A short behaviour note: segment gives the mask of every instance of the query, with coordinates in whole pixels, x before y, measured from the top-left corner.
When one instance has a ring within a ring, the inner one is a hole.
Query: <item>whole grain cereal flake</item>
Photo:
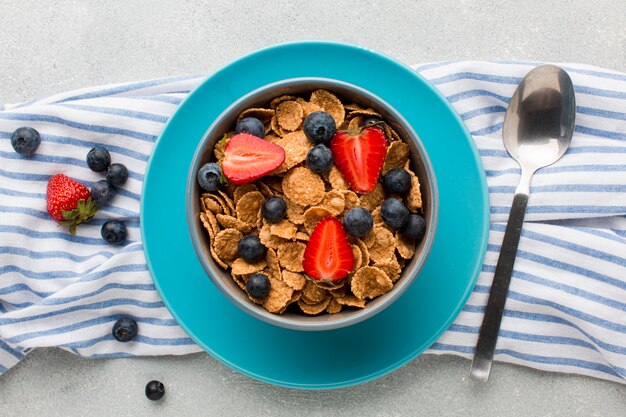
[[[273,249],[268,249],[266,256],[266,261],[268,269],[268,275],[278,280],[281,280],[281,271],[278,257],[276,251]]]
[[[309,279],[305,284],[302,290],[302,300],[308,304],[313,305],[318,303],[322,301],[329,296],[328,290],[318,287],[313,281]]]
[[[293,223],[287,219],[284,219],[278,222],[270,224],[270,234],[284,239],[290,240],[295,239],[297,231],[297,226]]]
[[[400,168],[404,166],[407,162],[409,160],[410,152],[409,146],[405,143],[401,141],[394,141],[389,145],[381,173],[383,176],[390,170],[396,168]]]
[[[344,307],[334,298],[330,298],[330,302],[326,308],[326,312],[329,314],[336,314],[342,311],[342,307]]]
[[[304,253],[306,246],[304,243],[295,241],[297,242],[288,242],[283,244],[279,246],[278,251],[278,258],[281,265],[284,269],[287,269],[293,272],[303,272],[303,268],[302,264]]]
[[[290,95],[283,95],[275,98],[270,101],[270,107],[275,110],[277,106],[281,103],[287,101],[291,101],[296,100],[298,99],[294,96]]]
[[[298,167],[288,172],[283,179],[282,187],[286,197],[293,202],[302,206],[310,206],[315,205],[321,202],[325,193],[325,188],[323,180],[316,174],[307,168],[303,167]]]
[[[207,231],[209,235],[211,244],[212,244],[215,236],[220,231],[214,216],[210,211],[205,213],[200,213],[200,219],[204,227]]]
[[[302,290],[305,285],[307,281],[303,274],[299,273],[292,272],[284,268],[281,272],[282,277],[282,281],[288,285],[295,290]]]
[[[366,266],[369,264],[370,260],[369,250],[367,246],[364,241],[358,238],[351,238],[350,240],[358,247],[361,253],[361,266]]]
[[[328,306],[330,302],[330,296],[318,303],[311,305],[304,302],[304,301],[301,297],[298,301],[298,305],[302,311],[306,314],[311,315],[316,315],[324,311]]]
[[[306,101],[305,100],[301,98],[297,98],[296,101],[302,107],[303,111],[303,118],[306,119],[306,118],[310,113],[321,110],[321,109],[317,104]]]
[[[393,288],[393,284],[390,278],[386,275],[384,271],[376,267],[367,266],[362,268],[357,271],[352,279],[351,288],[354,295],[358,298],[363,300],[368,299],[372,299],[388,292]]]
[[[258,181],[256,186],[258,191],[261,192],[262,195],[267,198],[274,196],[275,196],[276,192],[269,187],[266,183],[262,181]]]
[[[273,116],[270,122],[270,127],[272,131],[282,138],[284,136],[289,132],[285,130],[278,124],[278,120],[276,116]]]
[[[419,180],[417,176],[411,171],[408,172],[411,177],[411,185],[408,194],[406,198],[406,204],[408,209],[413,212],[416,212],[422,208],[422,200]]]
[[[359,199],[359,205],[365,208],[371,212],[383,203],[385,197],[383,188],[381,184],[377,183],[373,190],[369,193],[362,195]]]
[[[355,271],[359,269],[362,265],[363,257],[362,253],[360,249],[357,245],[352,244],[351,246],[353,254],[354,260],[354,264],[353,271]]]
[[[239,200],[240,200],[242,196],[248,193],[255,191],[259,191],[258,186],[253,183],[247,183],[249,184],[238,185],[235,189],[233,193],[233,199],[236,204]]]
[[[336,216],[341,214],[344,212],[346,203],[344,193],[334,189],[329,191],[325,194],[323,199],[320,205],[326,208],[332,212]]]
[[[271,313],[277,313],[279,312],[288,305],[295,290],[280,280],[270,276],[269,278],[270,284],[270,290],[262,305]]]
[[[222,206],[215,200],[211,198],[207,197],[201,197],[201,204],[203,207],[203,211],[210,211],[215,214],[222,214],[223,212]]]
[[[276,108],[276,116],[278,125],[282,128],[289,131],[293,131],[299,128],[302,123],[303,119],[303,110],[301,106],[295,101],[290,100],[288,101],[284,101],[278,104]]]
[[[395,237],[396,241],[396,245],[398,253],[402,258],[406,259],[410,259],[414,256],[415,252],[416,243],[412,240],[405,237],[397,231]]]
[[[226,193],[221,190],[218,190],[219,195],[222,197],[226,206],[230,212],[231,214],[235,213],[235,209],[234,204],[232,200]]]
[[[246,284],[248,279],[247,276],[234,274],[230,273],[233,280],[242,290],[246,291]]]
[[[219,257],[222,260],[226,263],[232,263],[238,256],[238,244],[244,235],[239,230],[232,228],[221,230],[216,236],[213,241],[213,245],[215,252]]]
[[[357,195],[357,194],[350,190],[349,190],[340,191],[343,193],[345,202],[344,211],[346,212],[358,206],[359,204],[359,199]]]
[[[259,191],[252,191],[242,196],[237,202],[236,211],[238,219],[248,224],[252,225],[256,224],[260,217],[260,210],[265,198]]]
[[[396,257],[395,256],[388,259],[383,260],[374,263],[374,266],[384,271],[394,284],[400,277],[401,273],[401,268]]]
[[[253,117],[258,119],[264,124],[269,122],[275,114],[275,112],[273,109],[259,108],[250,108],[241,112],[237,120],[241,120],[242,118],[249,117]]]
[[[307,153],[314,146],[307,138],[302,130],[298,130],[293,132],[289,132],[284,135],[281,140],[277,141],[276,144],[282,147],[285,152],[285,159],[283,162],[273,173],[278,174],[284,173],[293,167],[305,161]]]
[[[253,263],[247,263],[243,258],[238,258],[233,261],[232,266],[231,274],[241,275],[250,274],[256,273],[262,270],[267,266],[267,262],[265,260],[261,260],[257,262]]]
[[[328,180],[334,190],[349,190],[349,184],[343,175],[335,165],[333,165],[328,173]]]
[[[259,239],[263,245],[269,248],[274,249],[278,249],[279,246],[287,241],[284,239],[274,235],[272,235],[271,231],[270,224],[264,221],[263,225],[259,231]]]
[[[372,246],[369,248],[370,258],[374,263],[389,259],[394,256],[396,245],[396,240],[390,231],[383,227],[374,227],[373,229],[375,240]]]
[[[348,286],[346,285],[343,286],[337,289],[331,290],[329,290],[329,294],[333,297],[336,298],[345,296],[347,292]]]
[[[278,314],[283,314],[290,305],[300,300],[301,296],[301,292],[296,290],[295,290],[292,295],[290,299],[287,303],[286,306],[279,310]]]
[[[324,218],[329,216],[333,216],[333,212],[328,209],[324,207],[319,206],[315,206],[306,210],[304,214],[304,226],[306,230],[309,235],[313,233],[313,231],[319,222]]]
[[[252,225],[244,222],[241,220],[235,217],[227,215],[218,214],[214,217],[216,217],[217,221],[222,227],[227,228],[234,228],[244,233],[249,233],[252,229]]]
[[[221,208],[221,212],[227,215],[231,215],[234,214],[230,211],[230,207],[223,198],[219,195],[218,195],[211,193],[205,193],[201,195],[203,196],[205,200],[205,204],[209,207],[209,201],[212,201],[218,204]],[[215,211],[213,212],[217,214]]]
[[[340,304],[344,306],[363,308],[365,307],[365,299],[360,299],[353,295],[342,295],[344,296],[335,297],[335,300]]]

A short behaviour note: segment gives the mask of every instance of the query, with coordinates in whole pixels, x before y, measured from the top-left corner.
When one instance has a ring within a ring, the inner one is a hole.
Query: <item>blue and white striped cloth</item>
[[[0,105],[0,348],[0,374],[38,347],[57,346],[88,358],[192,353],[200,350],[175,323],[156,292],[146,266],[138,224],[141,186],[149,154],[165,122],[190,90],[203,80],[201,76],[171,78],[80,90],[15,105]],[[550,371],[581,374],[626,383],[626,74],[583,65],[564,65],[574,82],[577,102],[576,130],[571,148],[559,162],[536,173],[495,359]],[[480,151],[487,174],[491,205],[491,230],[485,264],[471,298],[454,324],[427,352],[472,357],[512,198],[521,170],[502,147],[501,130],[506,107],[520,79],[537,63],[446,62],[417,66],[417,70],[447,97],[464,119]],[[130,167],[130,179],[115,199],[73,237],[55,225],[45,212],[45,189],[49,176],[60,171],[88,185],[102,178],[85,167],[84,156],[93,145],[105,145],[115,161]],[[35,156],[26,160],[11,150],[10,133],[23,124],[40,130],[44,139]],[[100,237],[100,225],[109,217],[128,218],[129,240],[123,247],[105,245]],[[112,339],[111,326],[117,318],[128,314],[138,318],[142,334],[133,342],[122,344]]]

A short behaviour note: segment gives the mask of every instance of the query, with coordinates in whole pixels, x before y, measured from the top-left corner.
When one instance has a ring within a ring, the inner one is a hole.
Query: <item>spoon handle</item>
[[[489,377],[498,335],[501,323],[518,246],[528,200],[528,195],[523,193],[517,193],[514,197],[505,232],[493,280],[487,305],[485,311],[471,368],[470,375],[475,379],[486,382]]]

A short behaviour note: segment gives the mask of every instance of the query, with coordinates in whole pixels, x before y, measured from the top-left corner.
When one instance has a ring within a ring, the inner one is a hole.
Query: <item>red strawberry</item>
[[[318,223],[310,237],[305,250],[302,264],[305,273],[316,280],[328,280],[333,281],[341,279],[347,276],[354,267],[354,256],[345,231],[340,221],[336,217],[329,216],[324,218]]]
[[[252,182],[273,171],[281,165],[285,158],[285,153],[282,147],[247,133],[242,133],[234,136],[229,140],[224,150],[225,156],[222,166],[223,173],[229,181],[235,184],[243,184]]]
[[[70,233],[74,235],[78,224],[89,221],[94,215],[98,208],[92,199],[90,190],[82,184],[62,174],[56,174],[50,178],[47,187],[47,210],[52,219],[63,225],[68,225]]]
[[[330,144],[335,164],[346,179],[354,191],[364,194],[372,191],[376,184],[385,159],[387,148],[387,142],[384,133],[380,128],[372,126],[354,131],[340,131],[336,132]]]

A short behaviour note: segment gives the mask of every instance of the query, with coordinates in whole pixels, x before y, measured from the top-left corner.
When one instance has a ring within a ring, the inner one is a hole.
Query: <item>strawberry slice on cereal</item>
[[[336,132],[330,144],[335,164],[348,182],[353,190],[362,194],[371,192],[376,185],[385,159],[387,148],[387,141],[384,132],[375,126],[359,129]]]
[[[240,133],[229,139],[224,151],[224,157],[222,168],[224,176],[231,182],[235,184],[244,184],[252,182],[270,173],[275,170],[282,164],[285,159],[285,153],[283,148],[273,143],[247,133]]]
[[[302,264],[305,273],[316,281],[335,281],[346,277],[352,270],[354,266],[354,257],[352,249],[347,239],[347,236],[342,224],[338,219],[332,216],[328,216],[319,221],[312,233],[305,249]]]

